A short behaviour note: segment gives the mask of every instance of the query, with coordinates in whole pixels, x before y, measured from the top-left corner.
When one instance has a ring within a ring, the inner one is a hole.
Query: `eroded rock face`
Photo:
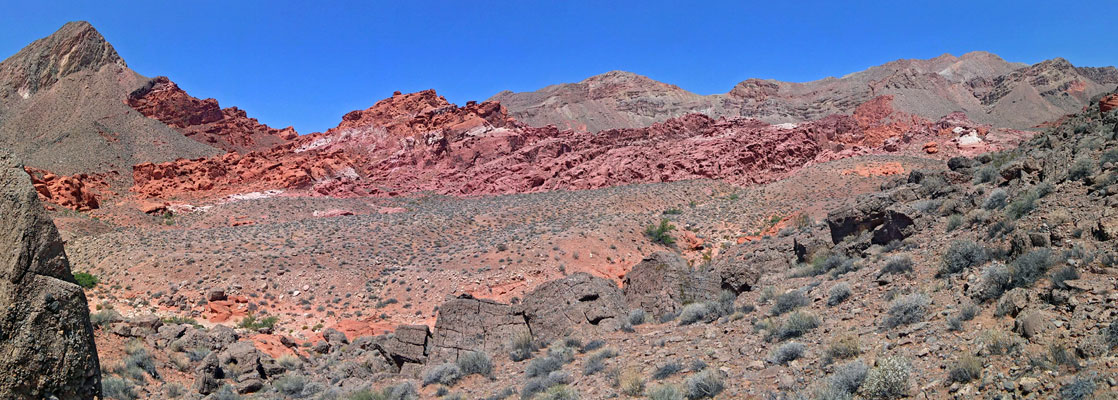
[[[635,266],[625,276],[623,290],[629,309],[642,309],[658,320],[664,315],[678,313],[686,303],[711,301],[717,298],[720,290],[720,279],[712,271],[692,269],[682,257],[673,252],[657,252],[647,257]]]
[[[601,330],[608,332],[620,328],[622,319],[626,313],[624,297],[621,290],[611,281],[593,276],[587,273],[576,273],[564,278],[544,283],[525,296],[520,306],[530,326],[533,337],[540,341],[546,342],[565,337],[579,330]]]
[[[210,98],[203,100],[192,97],[167,78],[162,76],[152,79],[129,95],[127,103],[143,115],[160,121],[197,141],[232,152],[245,152],[268,149],[296,138],[297,134],[293,128],[275,129],[247,116],[246,112],[235,107],[221,108],[217,100]]]
[[[720,278],[722,288],[739,293],[751,290],[764,275],[788,270],[793,266],[796,259],[795,244],[791,238],[785,237],[765,237],[765,238],[741,244],[733,247],[714,261],[713,267]]]
[[[482,351],[492,355],[506,351],[511,341],[516,338],[531,333],[524,315],[516,311],[513,306],[484,299],[476,299],[466,294],[442,303],[439,307],[439,313],[434,329],[431,354],[432,362],[455,361],[463,352]]]
[[[896,240],[902,240],[910,235],[917,229],[916,222],[917,211],[897,200],[903,198],[916,196],[910,188],[899,188],[889,192],[877,193],[861,197],[854,206],[830,212],[826,219],[832,238],[832,242],[837,245],[845,240],[854,242],[846,246],[849,253],[864,250],[871,244],[884,245]]]
[[[61,238],[51,220],[46,216],[26,173],[6,155],[0,155],[0,216],[0,269],[0,355],[0,398],[35,399],[53,397],[61,399],[91,399],[101,394],[100,371],[85,295],[72,276]]]
[[[108,185],[102,176],[86,174],[79,174],[71,176],[59,176],[44,170],[27,167],[23,167],[31,177],[32,183],[37,193],[40,201],[77,211],[89,211],[100,207],[98,193],[107,190]]]

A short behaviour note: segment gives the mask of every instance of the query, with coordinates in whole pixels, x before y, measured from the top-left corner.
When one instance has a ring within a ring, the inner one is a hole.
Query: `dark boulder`
[[[0,244],[0,361],[0,397],[12,399],[56,398],[61,399],[91,399],[101,395],[101,373],[84,291],[75,283],[58,231],[40,203],[26,172],[6,155],[0,155]]]
[[[480,351],[492,355],[508,350],[508,346],[513,339],[531,333],[524,315],[509,305],[488,300],[474,298],[468,294],[451,299],[440,305],[432,339],[431,354],[432,362],[454,362],[462,352]]]

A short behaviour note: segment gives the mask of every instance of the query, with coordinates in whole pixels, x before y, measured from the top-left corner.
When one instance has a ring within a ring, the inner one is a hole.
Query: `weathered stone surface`
[[[225,372],[221,369],[216,353],[209,353],[201,362],[195,370],[195,376],[193,386],[193,390],[203,395],[215,392],[222,384],[221,380],[225,378]]]
[[[1014,317],[1016,317],[1030,302],[1030,297],[1028,292],[1022,288],[1015,288],[1003,294],[997,303],[996,310],[1000,313]]]
[[[721,279],[721,287],[738,293],[751,290],[763,275],[780,271],[787,271],[793,264],[795,257],[794,246],[792,240],[788,238],[765,238],[760,240],[745,243],[734,247],[714,261],[713,268]]]
[[[647,257],[635,266],[625,275],[623,292],[629,309],[642,309],[658,320],[661,316],[679,312],[685,304],[713,300],[717,298],[720,288],[720,278],[711,271],[704,269],[692,269],[682,257],[672,252],[657,252]]]
[[[405,363],[425,363],[427,360],[427,346],[430,335],[429,328],[425,325],[401,325],[396,328],[395,332],[384,339],[381,346],[388,356],[391,359],[398,365]]]
[[[432,362],[455,361],[462,352],[483,351],[492,356],[505,351],[512,340],[520,335],[531,335],[525,316],[509,305],[464,295],[441,304],[433,333],[431,354]]]
[[[593,276],[587,273],[576,273],[564,278],[547,282],[541,285],[527,295],[520,306],[529,324],[534,338],[543,341],[549,341],[564,337],[578,330],[592,330],[597,329],[611,331],[620,328],[622,317],[626,314],[624,297],[621,290],[611,281]]]
[[[101,394],[99,363],[84,292],[74,281],[61,239],[51,219],[46,215],[27,174],[8,155],[0,154],[0,237],[0,353],[0,397],[22,399],[57,397],[61,399],[90,399]]]
[[[1036,337],[1051,328],[1051,320],[1052,316],[1045,312],[1040,310],[1031,309],[1019,313],[1014,323],[1014,331],[1026,339],[1031,339]]]
[[[914,232],[917,212],[909,206],[895,203],[896,197],[907,189],[899,188],[890,192],[873,194],[861,197],[854,206],[834,211],[828,214],[826,221],[830,229],[833,243],[838,244],[849,238],[859,238],[863,232],[870,232],[870,244],[876,244],[883,245],[895,240],[901,240],[910,235]]]

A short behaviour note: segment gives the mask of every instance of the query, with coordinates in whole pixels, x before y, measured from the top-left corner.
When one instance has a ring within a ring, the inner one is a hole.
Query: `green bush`
[[[533,354],[537,349],[537,347],[530,333],[524,332],[514,336],[510,342],[510,346],[509,356],[512,361],[517,362],[532,358]]]
[[[861,354],[860,344],[856,336],[848,335],[839,338],[831,342],[824,354],[824,363],[829,364],[836,360],[843,360],[856,357]]]
[[[983,369],[983,364],[980,359],[972,355],[964,355],[958,359],[949,371],[948,382],[958,382],[964,384],[979,379]]]
[[[860,360],[855,360],[836,367],[833,373],[827,381],[827,386],[831,387],[833,393],[841,393],[846,394],[846,398],[857,392],[864,382],[868,372],[868,367]]]
[[[682,391],[677,386],[670,384],[661,384],[659,385],[655,385],[649,388],[646,394],[650,400],[685,400]]]
[[[644,233],[651,241],[665,245],[670,245],[675,243],[674,239],[670,236],[669,232],[675,228],[675,226],[671,224],[669,219],[663,218],[658,226],[656,225],[651,225],[647,226]]]
[[[707,303],[703,302],[701,303],[692,303],[685,306],[681,312],[679,318],[679,325],[689,325],[693,323],[700,322],[709,323],[718,318],[718,313]]]
[[[1097,389],[1097,385],[1092,378],[1077,376],[1073,381],[1061,387],[1060,392],[1062,398],[1066,400],[1083,400],[1090,399],[1091,397]]]
[[[771,310],[771,315],[778,316],[791,311],[797,308],[805,306],[809,304],[809,300],[805,297],[803,293],[798,290],[790,290],[778,296],[775,300]]]
[[[1089,158],[1077,158],[1069,169],[1068,175],[1068,179],[1074,181],[1082,180],[1090,176],[1094,173],[1095,165]]]
[[[99,278],[95,275],[85,272],[78,272],[73,275],[76,283],[81,287],[86,289],[90,289],[96,286],[99,282]]]
[[[984,201],[982,207],[987,210],[996,210],[1004,207],[1008,198],[1008,193],[1004,189],[998,188],[991,191],[987,198]]]
[[[657,380],[662,380],[676,374],[684,369],[680,363],[676,362],[670,362],[663,365],[656,369],[652,375],[652,379]]]
[[[466,352],[458,357],[456,364],[460,370],[463,377],[475,374],[490,377],[492,372],[493,365],[489,356],[483,352],[478,351],[476,352]]]
[[[829,295],[827,303],[828,306],[835,306],[842,303],[852,295],[852,290],[847,282],[841,282],[832,286],[829,291]]]
[[[894,256],[890,258],[880,272],[879,275],[892,274],[905,274],[913,271],[914,263],[909,256],[905,255],[900,256]]]
[[[278,317],[274,316],[269,316],[258,320],[251,312],[239,322],[238,327],[254,331],[264,328],[270,329],[274,329],[275,325],[278,321]]]
[[[877,365],[868,372],[861,388],[865,397],[872,399],[895,399],[907,396],[909,391],[909,381],[911,373],[911,367],[907,360],[898,356],[891,356],[878,360]]]
[[[820,323],[819,319],[813,315],[799,311],[790,314],[772,334],[777,340],[784,340],[799,337],[818,327]]]
[[[125,400],[134,400],[138,397],[132,383],[126,379],[114,376],[107,376],[102,381],[102,390],[104,397],[108,399]]]

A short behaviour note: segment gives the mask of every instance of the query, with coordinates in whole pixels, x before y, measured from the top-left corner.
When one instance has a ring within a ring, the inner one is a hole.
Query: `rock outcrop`
[[[507,351],[510,344],[515,338],[531,334],[527,321],[522,313],[518,312],[513,306],[484,299],[477,299],[467,295],[463,295],[440,304],[432,340],[431,359],[436,362],[445,361],[455,361],[463,352],[483,351],[489,354],[495,354]]]
[[[59,176],[44,170],[25,167],[40,200],[46,203],[77,211],[89,211],[100,207],[99,194],[107,191],[109,185],[101,175],[80,174],[69,176]]]
[[[38,200],[27,173],[7,155],[0,155],[0,215],[4,216],[0,221],[0,302],[0,388],[0,397],[15,399],[91,399],[101,394],[100,369],[84,291],[75,283],[59,234]]]
[[[248,117],[246,112],[236,107],[221,108],[216,99],[210,98],[203,100],[190,96],[167,77],[160,76],[152,79],[128,95],[127,103],[137,111],[146,116],[160,121],[177,130],[192,139],[231,152],[248,152],[268,149],[296,138],[297,134],[293,128],[275,129]]]
[[[520,306],[531,330],[533,338],[542,342],[548,342],[562,338],[578,330],[593,330],[598,329],[608,332],[618,329],[622,324],[622,319],[627,312],[623,293],[614,282],[585,273],[575,273],[564,278],[544,283],[525,296]]]
[[[672,252],[657,252],[645,258],[631,269],[624,277],[624,297],[630,309],[642,309],[658,320],[664,315],[677,314],[681,311],[684,305],[695,302],[705,302],[717,299],[720,289],[720,278],[711,271],[703,269],[692,269],[679,254]]]

